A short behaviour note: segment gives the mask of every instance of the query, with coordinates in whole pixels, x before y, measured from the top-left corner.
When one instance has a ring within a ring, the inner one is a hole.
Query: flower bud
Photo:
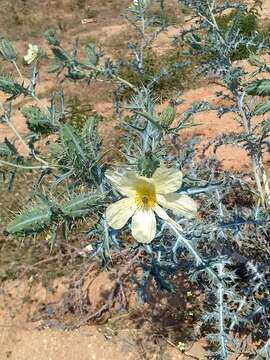
[[[174,121],[176,114],[175,110],[173,106],[169,106],[163,110],[160,115],[159,120],[160,123],[163,128],[169,128],[173,121]]]
[[[139,172],[142,176],[148,177],[151,177],[160,164],[159,160],[156,157],[149,153],[147,153],[143,155],[138,159],[137,167]]]

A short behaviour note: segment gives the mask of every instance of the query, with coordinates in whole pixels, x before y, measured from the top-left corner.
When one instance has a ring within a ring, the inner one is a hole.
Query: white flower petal
[[[170,218],[164,209],[158,205],[156,205],[154,209],[153,209],[157,215],[157,216],[166,221],[170,220]]]
[[[38,57],[40,50],[39,52],[39,47],[36,45],[29,44],[28,48],[27,53],[24,57],[25,62],[29,65],[30,64]]]
[[[168,215],[164,210],[163,208],[158,205],[156,205],[154,209],[155,212],[159,217],[168,222],[171,223],[173,222],[174,224],[178,229],[178,230],[182,231],[183,230],[182,226],[174,222],[174,220],[169,216]]]
[[[190,197],[186,195],[177,194],[175,193],[171,193],[173,194],[161,195],[157,195],[157,202],[161,205],[171,210],[177,215],[181,215],[189,219],[194,218],[196,215],[198,207],[197,203]]]
[[[138,242],[143,243],[149,243],[155,238],[156,232],[156,220],[154,212],[151,210],[146,211],[148,210],[137,209],[132,218],[132,222],[131,226],[133,238],[134,237]]]
[[[28,55],[24,56],[24,58],[25,62],[29,65],[32,61],[32,56],[31,55]]]
[[[167,168],[164,166],[160,166],[154,173],[152,179],[155,185],[156,191],[159,194],[167,194],[172,193],[176,191],[180,188],[182,184],[182,180],[183,176],[181,171],[174,168]]]
[[[114,172],[116,171],[107,170],[105,174],[106,177],[117,191],[124,196],[133,196],[135,192],[135,185],[137,182],[138,177],[136,173],[132,171],[127,171],[122,174],[118,173]]]
[[[124,198],[108,206],[106,210],[106,218],[109,226],[115,229],[120,229],[125,225],[136,210],[136,206],[131,198]]]

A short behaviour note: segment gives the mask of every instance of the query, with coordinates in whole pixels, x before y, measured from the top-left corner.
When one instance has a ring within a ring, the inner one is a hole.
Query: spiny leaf
[[[251,54],[248,60],[251,65],[254,66],[259,67],[263,67],[264,65],[265,64],[261,61],[260,57],[255,54]]]
[[[255,108],[254,113],[256,115],[262,115],[269,111],[270,111],[270,100],[267,101],[259,105]]]
[[[84,194],[81,194],[63,204],[61,207],[62,212],[67,216],[71,218],[80,218],[88,215],[92,213],[93,213],[96,208],[96,206],[100,206],[102,203],[103,197],[101,194],[93,193],[88,193]]]
[[[33,234],[42,231],[50,225],[52,218],[52,213],[50,208],[42,206],[38,206],[29,209],[17,216],[8,224],[7,229],[8,233],[13,234]]]
[[[65,125],[60,126],[60,136],[62,143],[63,144],[68,155],[73,159],[80,159],[80,162],[86,162],[87,158],[85,153],[84,146],[83,142],[79,135],[77,134],[72,126],[68,124],[63,124]]]
[[[49,29],[44,33],[44,36],[47,41],[49,45],[54,46],[59,46],[60,44],[59,40],[57,38],[55,29],[51,29],[53,28]]]
[[[27,125],[30,130],[37,133],[42,133],[47,134],[53,132],[57,130],[57,125],[53,124],[51,119],[48,115],[41,112],[39,108],[35,107],[25,107],[21,109],[21,112],[26,119],[27,121]]]
[[[89,43],[85,47],[85,51],[87,56],[85,60],[84,59],[84,64],[89,65],[97,66],[99,62],[100,56],[97,51],[95,46],[94,45]]]
[[[3,58],[8,61],[13,62],[16,60],[16,54],[14,49],[12,45],[9,41],[5,39],[1,39],[0,44],[0,52]]]
[[[28,95],[29,93],[28,89],[24,88],[23,86],[19,84],[10,77],[6,75],[0,75],[0,90],[4,92],[4,93],[11,94],[12,96],[12,98],[14,98],[20,95]]]
[[[52,51],[55,57],[62,62],[68,63],[70,62],[70,58],[69,57],[61,48],[57,47],[53,46],[55,47],[52,47]]]
[[[5,139],[5,141],[1,143],[0,144],[0,156],[7,157],[11,156],[18,153],[17,152],[17,151],[13,144],[7,139]]]
[[[64,66],[62,62],[58,61],[56,61],[56,62],[49,65],[47,69],[48,73],[52,73],[59,72],[64,69]]]
[[[246,94],[252,95],[265,96],[270,95],[270,80],[266,79],[261,79],[253,82],[246,86],[245,91],[248,93]]]

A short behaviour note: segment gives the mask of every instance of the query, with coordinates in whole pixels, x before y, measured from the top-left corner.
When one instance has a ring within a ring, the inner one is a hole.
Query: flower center
[[[148,210],[154,207],[156,203],[156,194],[154,185],[145,181],[141,181],[143,182],[138,183],[136,187],[135,202],[138,208],[145,209],[143,210]]]

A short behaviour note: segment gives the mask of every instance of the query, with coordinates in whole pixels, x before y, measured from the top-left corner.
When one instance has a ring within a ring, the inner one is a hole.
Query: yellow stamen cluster
[[[143,182],[139,182],[136,186],[136,192],[134,200],[137,207],[146,210],[152,209],[156,204],[156,194],[154,185],[145,181],[141,181]]]

